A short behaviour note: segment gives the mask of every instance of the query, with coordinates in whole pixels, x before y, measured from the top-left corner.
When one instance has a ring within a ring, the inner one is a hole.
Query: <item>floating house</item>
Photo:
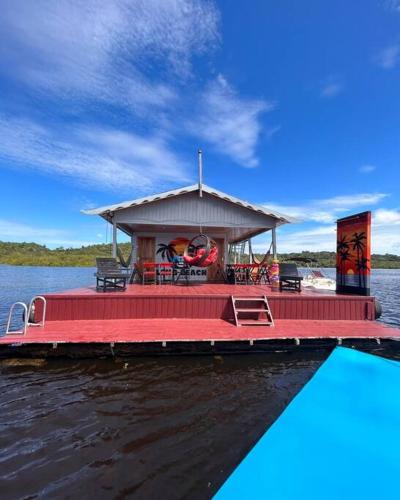
[[[171,257],[174,252],[181,253],[190,240],[199,233],[205,233],[216,242],[218,249],[218,261],[207,269],[194,271],[195,279],[202,280],[215,281],[217,268],[228,263],[229,247],[266,232],[271,232],[272,254],[275,258],[277,254],[276,230],[279,226],[295,221],[292,218],[262,206],[256,205],[224,193],[206,185],[198,183],[193,185],[142,198],[84,211],[85,214],[100,216],[112,225],[113,229],[112,251],[113,257],[117,257],[117,233],[119,229],[131,238],[133,256],[132,260],[141,266],[146,262],[160,262]]]
[[[199,174],[199,183],[159,194],[85,211],[85,215],[99,215],[113,226],[112,254],[118,256],[118,231],[130,237],[132,245],[131,262],[127,272],[119,269],[115,259],[105,259],[117,266],[117,271],[107,276],[114,288],[100,291],[94,281],[83,288],[33,297],[29,305],[18,302],[11,307],[6,335],[0,338],[0,356],[85,356],[138,354],[256,352],[297,349],[302,346],[331,347],[338,344],[380,347],[381,343],[399,342],[400,330],[376,322],[378,309],[375,297],[367,295],[351,295],[301,287],[301,276],[280,276],[278,289],[265,259],[257,263],[249,248],[253,263],[233,263],[231,250],[258,235],[271,233],[271,251],[265,255],[277,257],[277,227],[294,221],[290,217],[264,207],[244,201],[202,184]],[[193,238],[200,235],[213,242],[214,260],[203,267],[198,261],[187,262],[189,247],[197,248],[197,256],[204,248],[193,244]],[[182,282],[175,278],[175,271],[182,264],[173,260],[184,252],[182,268],[189,268],[190,276]],[[24,324],[21,330],[12,329],[12,318],[18,307],[23,309]],[[145,284],[145,272],[153,273],[153,284]],[[159,279],[169,270],[170,281]],[[116,283],[119,279],[124,284],[119,289]],[[234,280],[228,279],[233,270]],[[145,271],[150,266],[156,271]],[[289,289],[283,290],[284,281]]]

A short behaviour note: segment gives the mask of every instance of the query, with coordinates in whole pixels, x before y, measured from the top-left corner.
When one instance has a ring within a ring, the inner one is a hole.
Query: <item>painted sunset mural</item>
[[[158,244],[157,254],[161,256],[162,259],[167,261],[172,262],[175,256],[183,256],[185,248],[186,248],[190,240],[184,237],[177,237],[172,240],[167,244],[162,243]]]
[[[337,221],[337,249],[336,258],[337,280],[337,291],[342,292],[362,294],[369,295],[370,283],[370,266],[371,250],[370,246],[371,236],[371,212],[364,212]]]

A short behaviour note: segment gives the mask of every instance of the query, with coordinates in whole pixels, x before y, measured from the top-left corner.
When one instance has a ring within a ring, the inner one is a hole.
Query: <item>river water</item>
[[[319,351],[310,353],[184,357],[138,358],[108,360],[52,361],[36,360],[34,366],[19,365],[16,361],[3,362],[0,367],[0,499],[33,498],[154,498],[161,495],[166,499],[190,498],[201,499],[210,497],[325,359],[326,353]],[[0,266],[0,331],[4,326],[9,305],[16,300],[28,301],[35,294],[83,286],[93,281],[93,269],[69,268],[35,268]],[[372,277],[373,292],[380,298],[384,310],[383,321],[400,327],[400,271],[376,270]]]

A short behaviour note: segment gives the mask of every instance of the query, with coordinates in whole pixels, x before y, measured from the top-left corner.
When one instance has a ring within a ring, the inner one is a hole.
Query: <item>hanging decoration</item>
[[[184,252],[184,261],[188,266],[204,267],[208,267],[216,262],[218,257],[218,247],[214,240],[210,239],[207,235],[200,234],[191,239]]]

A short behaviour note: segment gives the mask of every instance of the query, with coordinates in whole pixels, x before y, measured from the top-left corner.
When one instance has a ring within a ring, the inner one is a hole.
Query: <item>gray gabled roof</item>
[[[154,202],[200,190],[198,184],[194,184],[185,187],[145,197],[93,209],[82,210],[82,213],[89,215],[105,215],[119,210]],[[224,193],[213,188],[203,184],[202,187],[202,191],[216,197],[230,202],[240,206],[254,211],[280,220],[284,223],[288,223],[297,221],[294,218],[272,210],[262,206],[256,205]]]

